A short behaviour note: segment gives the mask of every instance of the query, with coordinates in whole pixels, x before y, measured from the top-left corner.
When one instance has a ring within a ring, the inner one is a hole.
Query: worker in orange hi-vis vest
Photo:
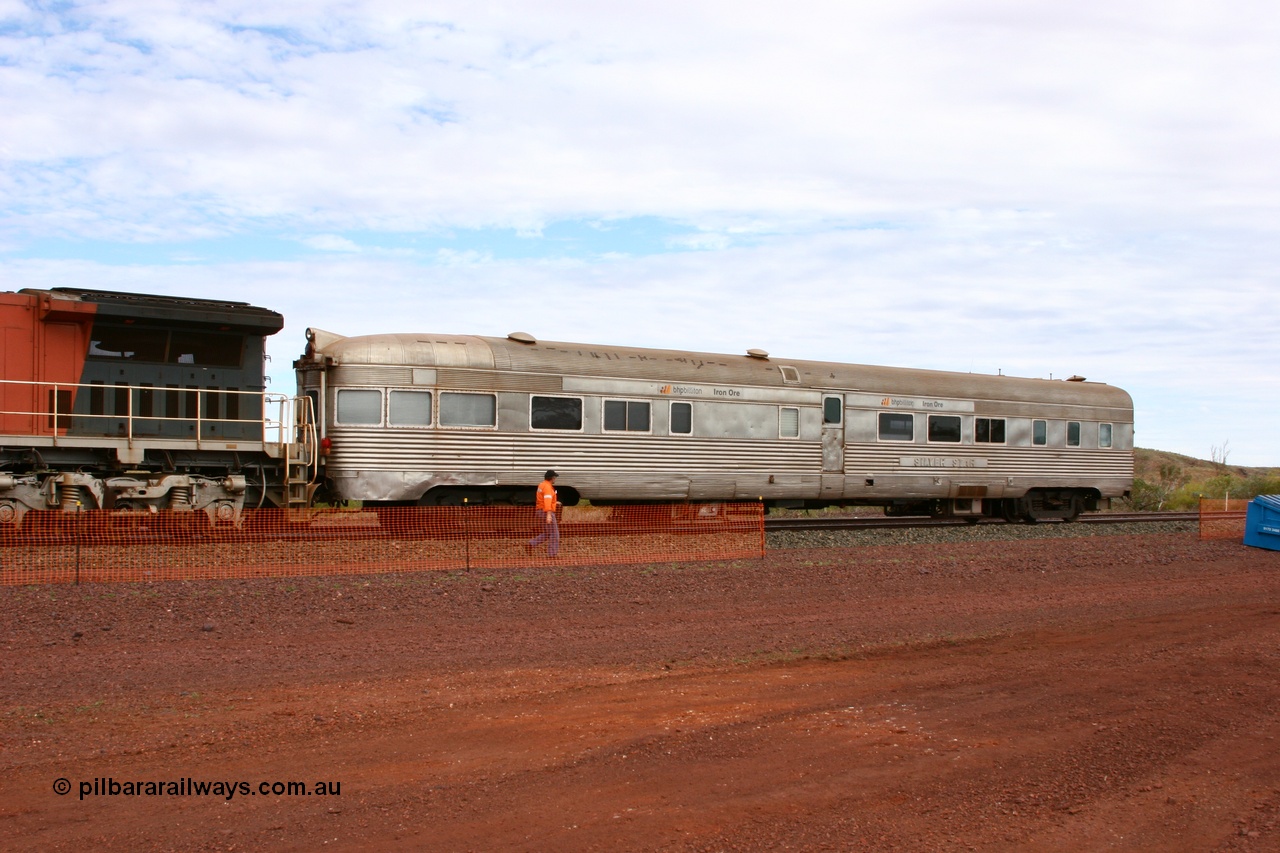
[[[547,551],[549,557],[555,557],[559,547],[559,536],[556,512],[561,507],[554,484],[557,474],[554,470],[547,470],[544,479],[537,488],[535,509],[542,532],[526,544],[529,549],[533,549],[544,541],[548,542]]]

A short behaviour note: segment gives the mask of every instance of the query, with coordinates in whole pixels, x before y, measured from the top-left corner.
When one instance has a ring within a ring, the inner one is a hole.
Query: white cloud
[[[744,8],[713,3],[638,9],[632,15],[591,4],[556,4],[489,17],[469,4],[436,6],[439,22],[407,21],[381,5],[164,5],[144,15],[135,5],[108,2],[68,15],[88,28],[66,28],[38,41],[9,37],[5,108],[16,131],[9,155],[19,165],[81,177],[92,203],[115,202],[141,215],[240,219],[305,216],[347,226],[429,227],[443,223],[532,225],[585,212],[655,213],[693,218],[725,212],[781,220],[897,214],[922,206],[1092,207],[1126,192],[1126,207],[1169,216],[1168,200],[1275,200],[1275,185],[1261,187],[1235,155],[1264,152],[1275,141],[1276,119],[1255,105],[1274,94],[1275,60],[1253,48],[1277,19],[1265,5],[1227,27],[1221,7],[1190,5],[1181,24],[1162,7],[1075,6],[1069,19],[995,4],[904,3],[887,12],[867,3]]]
[[[362,251],[361,247],[352,240],[338,235],[317,235],[300,240],[303,244],[319,251],[349,253],[358,253]]]
[[[111,0],[44,11],[0,0],[0,261],[7,285],[89,280],[127,290],[210,287],[285,311],[293,323],[364,333],[404,326],[501,334],[519,327],[543,336],[737,351],[752,346],[809,357],[1044,375],[1082,373],[1131,388],[1173,449],[1198,455],[1230,438],[1236,460],[1280,461],[1264,429],[1276,421],[1277,233],[1280,229],[1280,7],[1260,2],[1086,2],[1060,6],[994,0],[768,4],[731,2],[432,4],[430,14],[398,2],[170,2]],[[562,222],[639,218],[681,223],[666,256],[572,252],[561,260],[511,261],[485,245],[388,251],[404,235],[506,227],[534,243]],[[45,242],[126,245],[264,233],[324,253],[295,263],[191,262],[180,267],[82,265],[41,254]]]

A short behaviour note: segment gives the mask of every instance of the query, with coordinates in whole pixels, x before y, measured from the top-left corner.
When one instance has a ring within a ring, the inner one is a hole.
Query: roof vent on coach
[[[1078,375],[1072,375],[1065,381],[1072,382],[1082,382],[1086,381],[1086,377]]]
[[[746,354],[750,357],[758,359],[767,360],[769,356],[768,352],[762,349],[756,348],[751,348],[746,351]]]
[[[516,331],[508,334],[507,338],[514,341],[524,344],[537,344],[537,339],[529,333],[520,331]]]

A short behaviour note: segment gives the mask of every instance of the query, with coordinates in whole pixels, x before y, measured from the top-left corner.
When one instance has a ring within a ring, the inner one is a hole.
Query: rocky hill
[[[1280,469],[1249,467],[1230,464],[1229,459],[1226,465],[1169,452],[1135,447],[1135,477],[1150,482],[1160,481],[1160,470],[1163,465],[1172,464],[1180,468],[1183,476],[1192,482],[1203,481],[1226,474],[1243,479],[1259,476],[1280,476]]]

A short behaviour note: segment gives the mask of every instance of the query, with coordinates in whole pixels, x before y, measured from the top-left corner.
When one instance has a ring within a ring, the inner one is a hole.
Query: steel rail
[[[973,526],[977,524],[1009,524],[1006,520],[986,517],[975,520],[960,517],[940,518],[920,516],[885,517],[879,516],[807,518],[765,518],[765,532],[820,530],[843,530],[959,526]],[[1097,524],[1199,521],[1199,512],[1130,512],[1126,513],[1083,513],[1076,519],[1076,523],[1093,523]],[[1057,519],[1050,519],[1038,523],[1072,523]]]

